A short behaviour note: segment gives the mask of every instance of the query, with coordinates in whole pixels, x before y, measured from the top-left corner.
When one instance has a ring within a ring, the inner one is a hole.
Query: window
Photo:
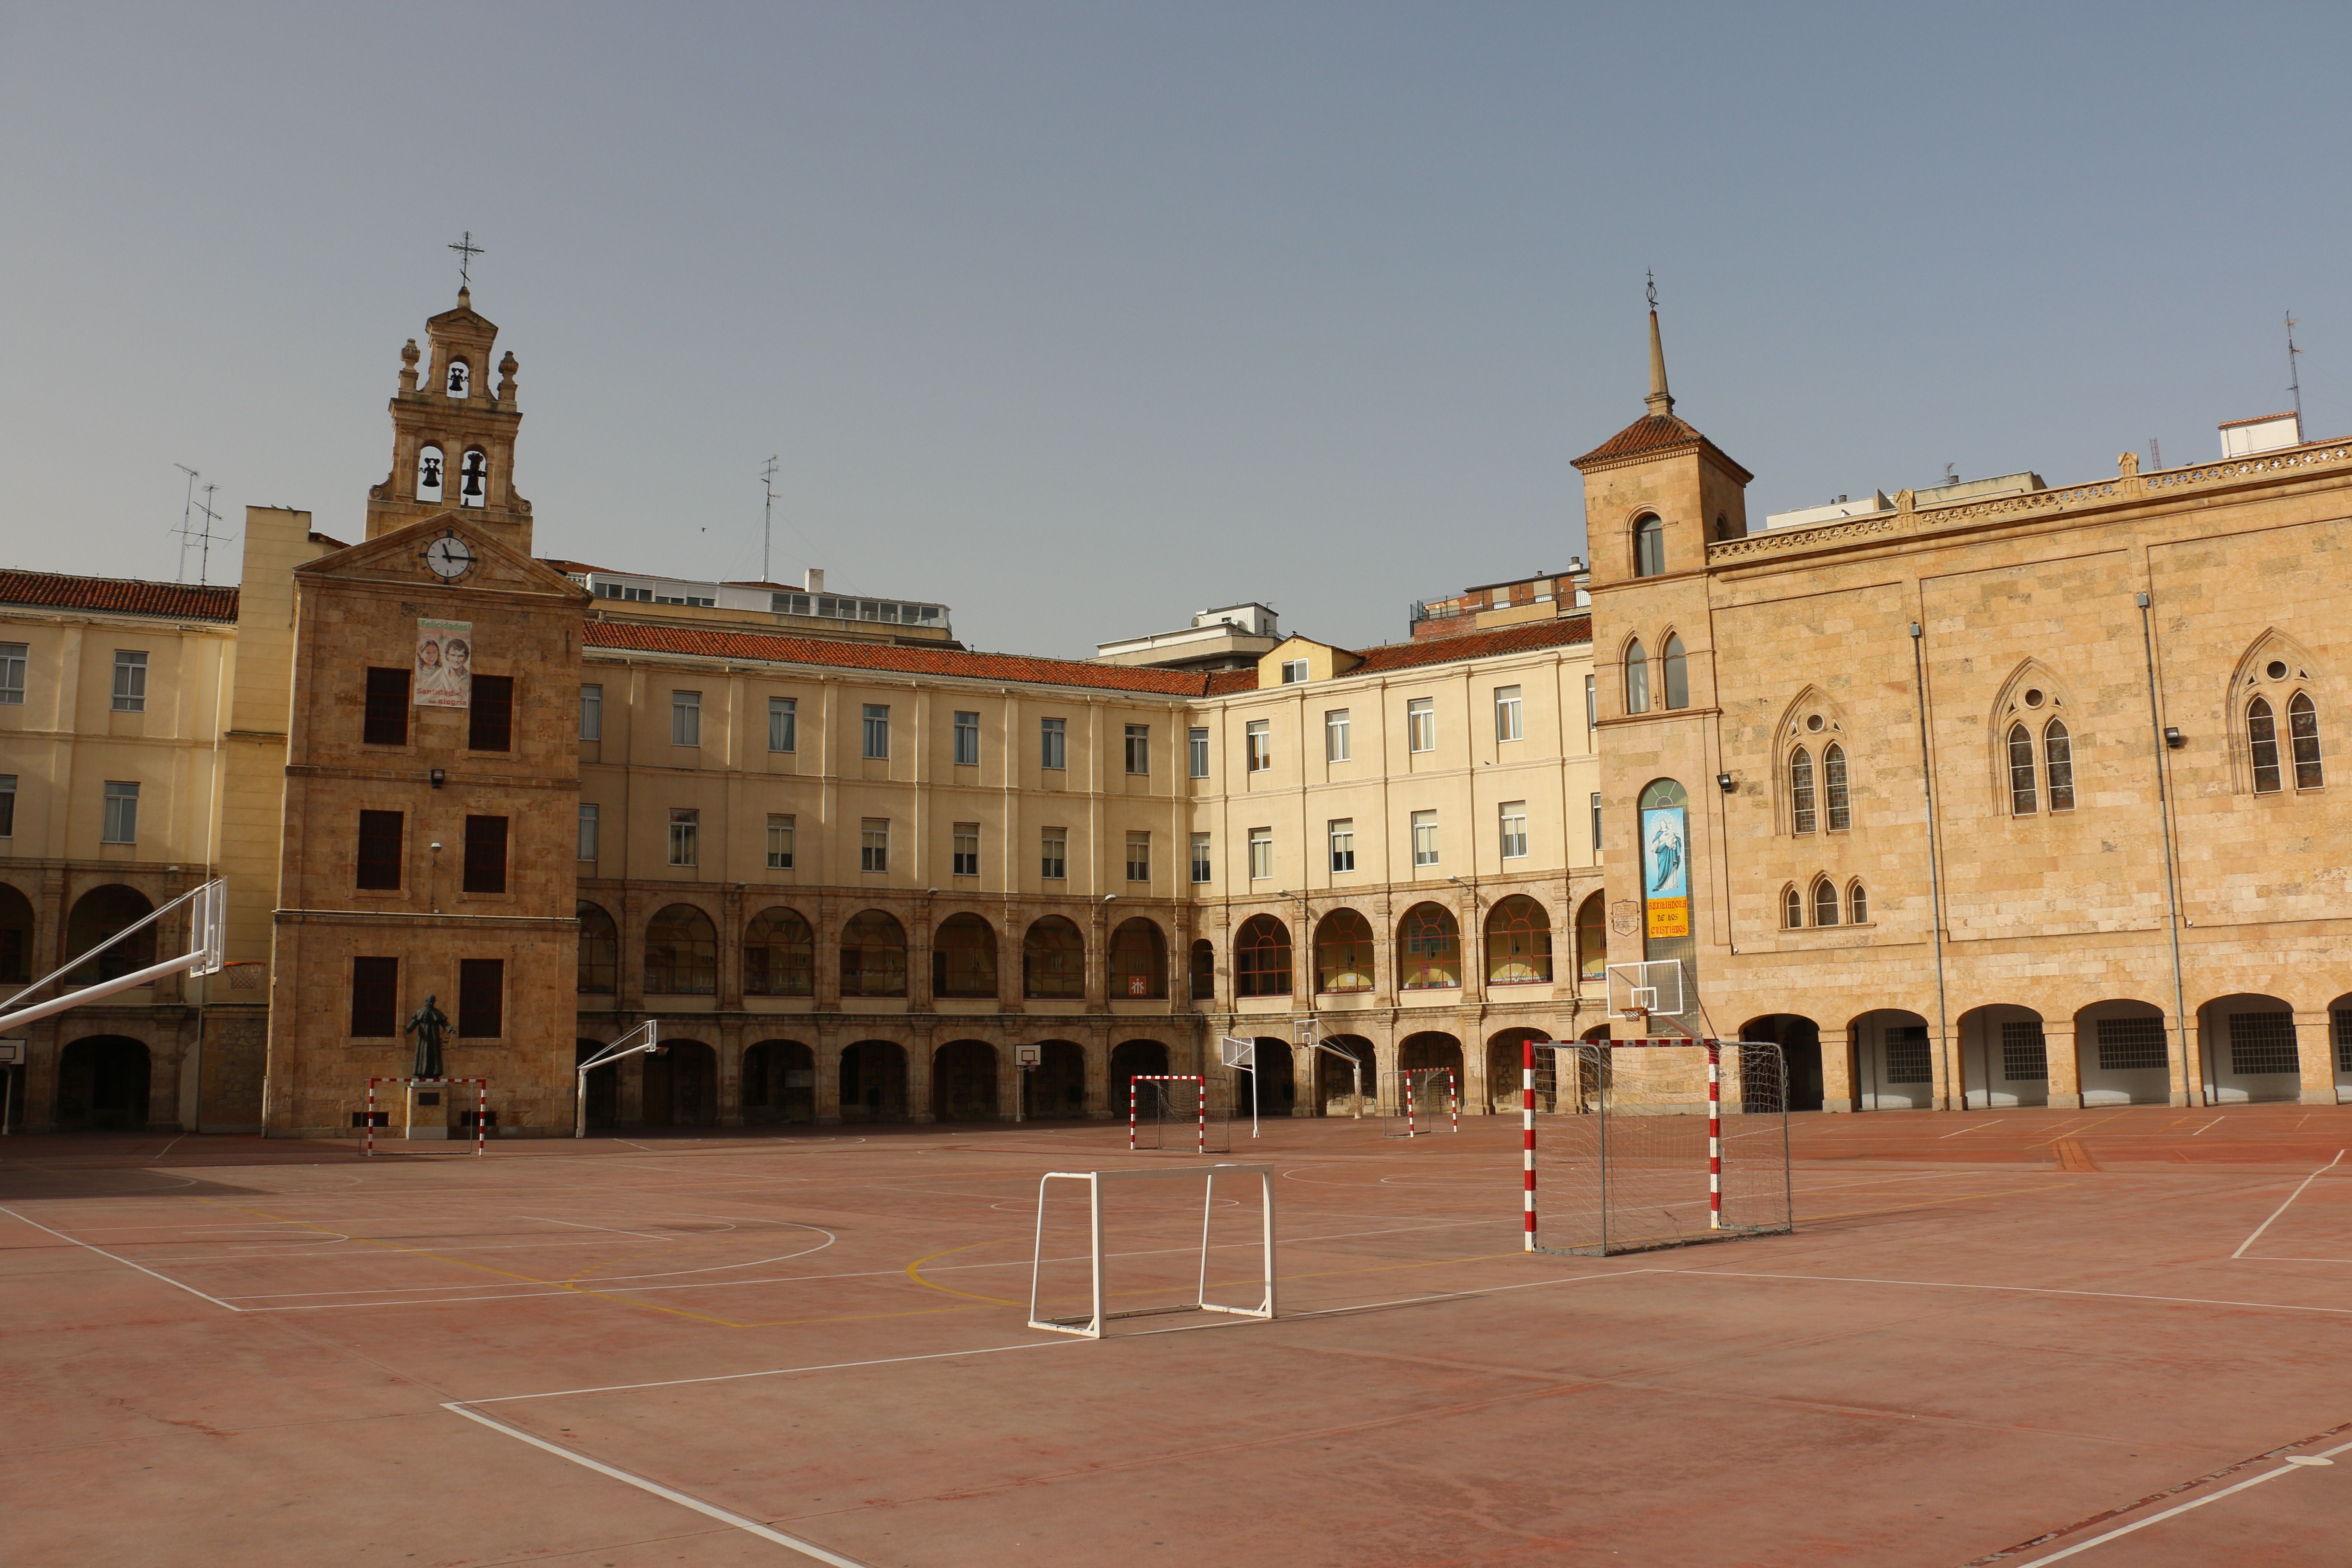
[[[2031,734],[2021,723],[2011,726],[2007,742],[2008,767],[2010,781],[2011,808],[2013,816],[2034,815],[2038,808],[2038,793]],[[2273,746],[2273,780],[2272,788],[2275,789],[2275,750]]]
[[[1827,829],[1832,832],[1850,831],[1851,818],[1846,758],[1841,744],[1833,742],[1825,747],[1822,756],[1822,779]]]
[[[1272,879],[1273,873],[1273,849],[1272,832],[1269,826],[1250,828],[1248,835],[1248,859],[1249,876],[1253,880]]]
[[[1274,916],[1260,914],[1244,921],[1234,939],[1234,990],[1238,996],[1276,996],[1292,994],[1293,979],[1290,941],[1286,927]]]
[[[0,775],[0,837],[12,837],[18,782],[17,775]]]
[[[2293,1012],[2231,1013],[2227,1016],[2231,1072],[2238,1074],[2299,1074],[2300,1065]]]
[[[114,656],[112,710],[116,711],[144,712],[146,695],[148,655],[144,650],[117,649]]]
[[[1588,735],[1598,728],[1597,681],[1595,676],[1588,674],[1584,679],[1585,715]]]
[[[1350,760],[1350,724],[1349,709],[1327,710],[1325,720],[1327,761],[1337,762]]]
[[[889,707],[885,704],[863,704],[862,709],[862,754],[865,758],[881,760],[889,757]]]
[[[1577,915],[1577,947],[1580,981],[1597,981],[1605,979],[1607,962],[1607,929],[1603,894],[1594,893],[1587,898],[1580,907]]]
[[[1669,635],[1663,650],[1664,707],[1668,710],[1679,710],[1689,706],[1687,663],[1684,647],[1678,635]]]
[[[1498,742],[1515,742],[1522,739],[1524,734],[1522,689],[1515,685],[1496,689],[1494,693],[1496,725],[1496,738]]]
[[[1066,880],[1067,831],[1066,827],[1049,826],[1041,829],[1041,877],[1050,880]]]
[[[2006,1082],[2046,1080],[2048,1077],[2047,1048],[2042,1025],[2037,1021],[2004,1021],[2001,1025],[2002,1076]]]
[[[667,863],[674,867],[696,867],[698,862],[698,810],[690,808],[670,808],[668,815],[667,847]]]
[[[1124,728],[1126,773],[1131,775],[1148,775],[1150,772],[1150,726],[1143,724],[1127,724]]]
[[[1461,983],[1459,929],[1452,912],[1434,903],[1422,903],[1408,910],[1401,924],[1400,984],[1402,989],[1457,988]]]
[[[1648,712],[1650,706],[1649,671],[1646,652],[1639,640],[1635,639],[1627,646],[1624,662],[1624,685],[1625,710],[1628,714]]]
[[[1597,858],[1603,848],[1602,835],[1601,795],[1598,791],[1591,795],[1590,807],[1591,844],[1592,851]]]
[[[136,843],[140,784],[136,782],[105,781],[103,784],[103,812],[101,842],[120,844]]]
[[[597,905],[583,900],[574,905],[580,927],[576,984],[579,994],[611,995],[617,993],[619,956],[618,931],[611,916]]]
[[[583,684],[580,689],[579,723],[579,739],[585,741],[601,741],[603,700],[604,690],[601,684]],[[404,688],[406,671],[397,672],[403,676]]]
[[[795,752],[797,748],[797,700],[793,698],[771,696],[768,700],[768,750],[772,752]]]
[[[1809,835],[1815,832],[1817,825],[1817,803],[1813,761],[1809,751],[1801,747],[1791,754],[1789,764],[1790,793],[1791,806],[1791,832],[1795,835]]]
[[[511,751],[513,689],[513,678],[476,673],[472,676],[468,712],[467,749],[483,752],[507,752]]]
[[[1835,885],[1825,879],[1815,884],[1812,892],[1812,924],[1818,927],[1832,927],[1840,924],[1840,907],[1838,892]]]
[[[980,762],[981,740],[980,717],[978,711],[958,711],[953,714],[952,739],[954,765],[977,766]]]
[[[1127,880],[1135,883],[1149,883],[1150,877],[1150,836],[1149,832],[1130,832],[1126,835],[1127,855]]]
[[[1665,571],[1663,521],[1654,515],[1644,515],[1634,522],[1633,538],[1634,576],[1646,577],[1662,574]]]
[[[1040,721],[1040,766],[1047,770],[1066,770],[1066,720],[1063,718],[1043,718]]]
[[[507,861],[509,818],[496,816],[467,816],[465,822],[463,890],[471,893],[505,893],[508,881]]]
[[[2336,1071],[2340,1074],[2352,1074],[2352,1009],[2336,1009],[2332,1015]]]
[[[697,691],[673,690],[671,694],[671,744],[680,746],[699,747],[700,693]]]
[[[1188,756],[1189,776],[1195,778],[1206,778],[1209,774],[1209,749],[1210,731],[1204,727],[1194,727],[1188,730]]]
[[[1506,802],[1499,806],[1501,857],[1506,859],[1528,857],[1528,842],[1526,802]]]
[[[907,994],[907,947],[904,929],[895,918],[883,910],[866,910],[849,921],[844,928],[841,942],[841,988],[843,995],[902,996]]]
[[[886,873],[888,868],[889,819],[862,818],[861,822],[860,870],[866,873]]]
[[[2049,809],[2053,813],[2074,810],[2074,801],[2070,738],[2063,721],[2053,718],[2045,726],[2042,733],[2044,767],[2048,790]]]
[[[994,929],[980,916],[966,911],[950,917],[939,926],[932,942],[933,993],[938,997],[994,998],[1000,995]]]
[[[2281,772],[2273,711],[2266,699],[2256,697],[2247,710],[2250,749],[2256,793],[2275,793],[2281,789]]]
[[[1801,929],[1804,924],[1804,903],[1801,892],[1791,885],[1783,891],[1781,915],[1783,927],[1787,929]]]
[[[362,743],[373,745],[402,745],[406,742],[411,672],[406,669],[370,668],[365,673]]]
[[[980,874],[980,850],[981,830],[979,823],[954,823],[952,826],[952,873],[957,876],[976,877]]]
[[[350,1035],[353,1037],[369,1038],[397,1037],[399,1031],[397,995],[398,958],[359,956],[352,959]]]
[[[1486,930],[1486,960],[1488,983],[1507,984],[1548,983],[1553,980],[1551,938],[1548,917],[1539,902],[1524,895],[1513,895],[1499,900],[1488,917]]]
[[[1205,939],[1193,942],[1190,955],[1190,990],[1193,1000],[1213,999],[1215,993],[1213,943]]]
[[[1413,699],[1407,701],[1407,732],[1409,752],[1423,752],[1433,751],[1435,747],[1435,726],[1433,699]]]
[[[1356,868],[1352,819],[1334,819],[1329,822],[1328,828],[1331,871],[1335,873],[1352,872]]]
[[[764,910],[747,926],[742,938],[743,991],[750,995],[813,995],[814,969],[814,934],[807,921],[793,909],[778,907]]]
[[[1847,897],[1847,916],[1850,924],[1866,924],[1870,920],[1866,888],[1861,881],[1856,881],[1850,886]]]
[[[578,827],[576,858],[583,862],[593,862],[599,859],[600,806],[593,803],[582,803],[578,808]]]
[[[503,1035],[503,959],[460,959],[458,1004],[456,1033],[462,1037],[497,1038]]]
[[[1305,682],[1309,679],[1308,661],[1300,659],[1284,661],[1281,668],[1283,684],[1288,684]]]
[[[1023,994],[1028,997],[1076,999],[1086,994],[1085,940],[1074,923],[1066,919],[1048,915],[1032,922],[1023,940]]]
[[[661,994],[715,994],[717,966],[717,931],[708,915],[692,905],[680,904],[663,907],[647,924],[644,961],[645,991]]]
[[[1254,721],[1246,723],[1246,766],[1249,773],[1269,770],[1271,764],[1270,721]]]
[[[1316,929],[1314,943],[1315,990],[1324,994],[1370,992],[1374,984],[1374,943],[1370,924],[1355,910],[1339,909],[1325,916]]]
[[[2098,1065],[2101,1071],[2165,1070],[2169,1065],[2164,1020],[2159,1016],[2096,1019],[2095,1024]]]
[[[766,867],[772,869],[793,869],[794,864],[796,817],[791,814],[768,814],[766,819]]]
[[[1410,821],[1412,862],[1415,868],[1438,865],[1439,861],[1437,833],[1437,813],[1433,810],[1412,812]]]
[[[404,816],[401,811],[361,810],[359,816],[355,887],[365,890],[397,890],[402,884]]]
[[[24,704],[27,670],[29,645],[24,643],[0,642],[0,705],[20,705]]]
[[[1206,884],[1212,880],[1213,872],[1211,835],[1206,833],[1193,833],[1190,837],[1191,879],[1194,884]]]
[[[2290,729],[2296,788],[2300,790],[2322,788],[2324,782],[2315,707],[2307,694],[2299,692],[2289,702]]]
[[[1926,1025],[1889,1026],[1885,1036],[1885,1082],[1889,1084],[1927,1084],[1933,1081],[1932,1062]]]

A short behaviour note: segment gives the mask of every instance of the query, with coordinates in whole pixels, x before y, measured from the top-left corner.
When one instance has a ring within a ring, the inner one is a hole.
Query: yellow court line
[[[917,1284],[940,1292],[1000,1306],[1013,1306],[1020,1304],[1013,1300],[964,1291],[933,1282],[923,1277],[919,1271],[922,1266],[934,1260],[979,1247],[998,1245],[1021,1238],[1014,1237],[992,1238],[932,1253],[910,1262],[903,1272]]]

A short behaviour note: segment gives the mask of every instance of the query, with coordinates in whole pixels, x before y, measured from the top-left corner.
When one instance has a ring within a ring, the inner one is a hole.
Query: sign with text
[[[1642,814],[1642,848],[1647,937],[1654,939],[1687,937],[1690,933],[1686,811],[1681,806],[1646,808]]]
[[[471,622],[419,618],[413,703],[416,706],[465,710],[469,707],[473,649]]]

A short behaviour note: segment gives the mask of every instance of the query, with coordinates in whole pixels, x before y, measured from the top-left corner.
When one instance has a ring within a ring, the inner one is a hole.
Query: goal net
[[[1394,1069],[1388,1076],[1391,1083],[1387,1136],[1409,1138],[1445,1130],[1460,1131],[1458,1079],[1451,1068]]]
[[[1129,1149],[1189,1151],[1202,1153],[1231,1152],[1232,1098],[1226,1086],[1199,1075],[1138,1076],[1130,1079]]]
[[[1523,1062],[1523,1173],[1527,1250],[1608,1255],[1791,1230],[1786,1070],[1777,1044],[1677,1038],[1607,1042],[1529,1042]]]
[[[1208,1166],[1164,1165],[1046,1173],[1040,1180],[1029,1311],[1030,1327],[1099,1339],[1113,1320],[1171,1313],[1212,1312],[1271,1320],[1277,1312],[1274,1167],[1264,1163],[1221,1163]]]

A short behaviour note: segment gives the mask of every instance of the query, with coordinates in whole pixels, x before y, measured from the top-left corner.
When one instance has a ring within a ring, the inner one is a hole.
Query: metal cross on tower
[[[460,241],[446,247],[460,254],[461,287],[469,287],[470,280],[469,274],[471,258],[487,253],[485,248],[473,245],[469,230],[464,233]]]

